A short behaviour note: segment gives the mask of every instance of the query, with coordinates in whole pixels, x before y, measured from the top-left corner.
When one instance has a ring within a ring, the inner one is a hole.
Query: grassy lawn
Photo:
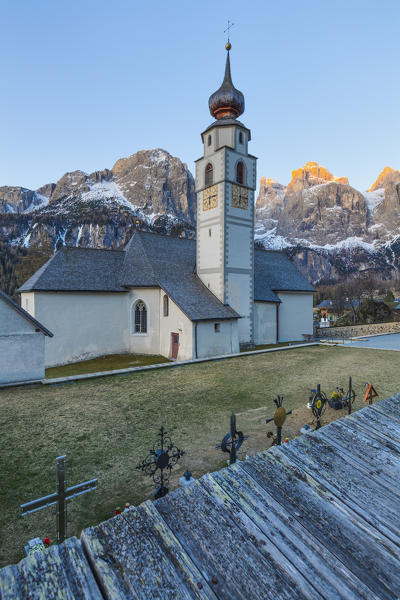
[[[63,366],[48,368],[45,373],[46,379],[82,374],[114,370],[170,362],[168,359],[160,355],[145,355],[123,354],[117,354],[98,357],[94,359],[68,364]]]
[[[276,348],[289,346],[297,344],[302,344],[306,343],[303,339],[302,341],[290,342],[282,342],[274,344],[260,345],[256,345],[249,351],[253,350],[255,351],[260,350]],[[246,349],[242,349],[241,352],[247,352],[250,350]]]
[[[350,348],[313,346],[288,351],[242,357],[175,368],[81,381],[71,384],[22,387],[0,391],[0,566],[16,562],[24,556],[23,545],[35,536],[55,538],[55,508],[51,507],[23,518],[19,516],[19,504],[55,491],[55,457],[65,453],[69,456],[67,474],[68,486],[98,476],[98,490],[70,501],[68,512],[68,535],[79,535],[82,528],[98,523],[113,515],[116,506],[123,506],[126,501],[137,504],[150,497],[153,488],[151,482],[135,469],[151,447],[159,426],[164,424],[177,446],[186,452],[170,482],[172,488],[187,467],[197,477],[219,467],[224,456],[215,447],[229,428],[229,418],[232,411],[236,412],[238,428],[250,436],[243,446],[242,455],[256,453],[270,445],[265,433],[273,428],[265,423],[265,418],[273,416],[275,394],[283,394],[285,407],[295,412],[286,420],[283,434],[295,435],[305,422],[311,423],[312,414],[305,407],[310,388],[320,382],[325,392],[330,392],[339,384],[345,385],[351,373],[357,395],[355,409],[360,408],[364,382],[372,382],[382,399],[398,392],[399,352]],[[326,410],[324,422],[342,416],[342,411]]]

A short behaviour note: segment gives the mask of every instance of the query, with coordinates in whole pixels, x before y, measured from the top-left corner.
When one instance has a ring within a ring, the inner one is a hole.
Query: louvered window
[[[238,162],[237,166],[236,167],[236,179],[237,183],[242,184],[244,184],[244,180],[245,170],[243,162]]]
[[[147,333],[147,310],[145,305],[143,301],[139,300],[135,306],[135,330],[134,328],[135,333]]]
[[[213,167],[211,163],[208,163],[205,170],[205,186],[207,187],[212,185],[213,183]]]

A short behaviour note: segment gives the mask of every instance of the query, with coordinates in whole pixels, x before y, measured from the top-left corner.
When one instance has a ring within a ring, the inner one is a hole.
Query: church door
[[[174,360],[176,360],[178,355],[179,343],[179,334],[177,333],[171,333],[171,346],[172,350],[171,357]]]

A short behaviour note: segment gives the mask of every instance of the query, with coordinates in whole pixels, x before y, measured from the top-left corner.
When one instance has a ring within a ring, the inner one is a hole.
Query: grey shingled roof
[[[136,231],[124,251],[104,250],[65,247],[60,250],[19,289],[20,292],[33,291],[98,291],[123,292],[132,287],[161,287],[192,321],[230,319],[240,317],[231,307],[223,304],[202,282],[196,274],[196,240],[189,240],[140,231]],[[278,252],[262,250],[255,250],[255,301],[280,302],[274,291],[313,291],[312,287],[298,271],[286,256]]]
[[[28,321],[37,329],[38,329],[48,337],[53,337],[53,333],[51,332],[25,310],[15,302],[13,301],[11,297],[1,290],[0,291],[0,300],[4,301],[13,309],[21,315],[24,319]]]
[[[37,291],[107,291],[120,292],[127,290],[119,284],[120,273],[125,255],[124,251],[113,251],[87,248],[63,247],[48,261],[26,282],[19,288],[18,292]]]
[[[60,545],[24,559],[17,565],[0,569],[0,597],[5,600],[33,597],[74,600],[111,598],[115,600],[172,600],[394,600],[400,596],[400,517],[399,510],[400,484],[400,399],[399,395],[367,407],[317,430],[216,472],[204,475],[187,488],[177,490],[153,502],[148,501],[83,532],[80,539],[72,538]]]
[[[256,249],[254,255],[254,276],[255,280],[254,293],[254,297],[255,301],[271,301],[272,295],[279,301],[279,299],[273,292],[286,291],[296,291],[313,292],[314,288],[298,270],[294,264],[290,261],[286,255],[280,252],[268,250]]]
[[[157,285],[162,288],[192,321],[239,318],[239,316],[231,307],[223,304],[202,282],[195,272],[196,250],[195,241],[149,233],[136,232],[126,247],[126,257],[123,272],[123,284],[132,287]]]

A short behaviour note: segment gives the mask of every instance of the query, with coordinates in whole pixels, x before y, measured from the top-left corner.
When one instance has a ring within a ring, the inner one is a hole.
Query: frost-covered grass
[[[284,434],[295,434],[312,416],[305,406],[311,388],[320,382],[324,391],[330,392],[339,384],[346,385],[348,376],[352,374],[357,397],[355,409],[360,407],[364,381],[372,382],[382,399],[398,392],[398,353],[350,348],[311,346],[288,351],[247,356],[174,368],[82,381],[71,384],[15,388],[0,390],[0,567],[23,558],[23,545],[34,536],[55,538],[55,508],[50,507],[21,519],[19,508],[20,504],[55,491],[55,458],[65,452],[68,456],[67,477],[69,486],[97,476],[99,480],[98,489],[70,502],[68,508],[68,535],[79,535],[82,529],[113,516],[116,506],[123,506],[126,501],[137,504],[150,497],[153,488],[150,480],[134,469],[151,448],[159,427],[163,424],[171,434],[173,441],[186,452],[171,481],[172,487],[177,486],[177,479],[187,467],[198,477],[219,467],[224,456],[214,447],[228,430],[230,413],[236,412],[238,428],[250,436],[243,446],[242,456],[260,451],[268,446],[266,418],[272,417],[274,409],[273,399],[278,393],[283,395],[285,408],[295,410],[284,425]],[[324,421],[342,416],[342,411],[326,411]]]

